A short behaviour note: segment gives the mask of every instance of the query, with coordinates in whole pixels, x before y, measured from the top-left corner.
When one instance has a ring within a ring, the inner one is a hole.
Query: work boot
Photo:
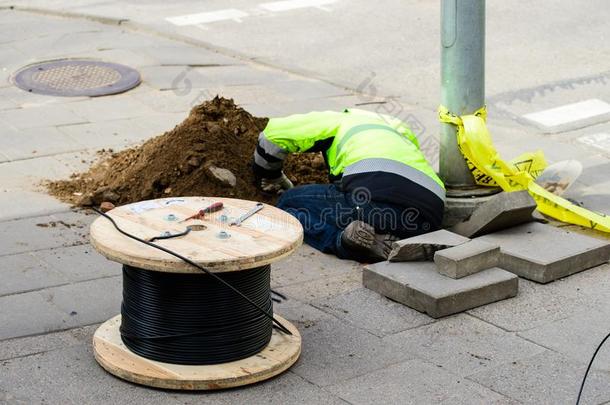
[[[392,243],[399,239],[389,234],[376,234],[373,226],[361,221],[353,221],[346,227],[341,236],[341,243],[348,249],[353,250],[359,254],[373,261],[377,261],[386,260],[392,248]]]

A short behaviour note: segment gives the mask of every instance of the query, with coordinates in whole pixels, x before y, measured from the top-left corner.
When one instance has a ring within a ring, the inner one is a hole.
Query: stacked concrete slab
[[[401,262],[384,262],[366,267],[363,273],[363,282],[364,286],[398,302],[436,318],[442,317],[507,298],[515,296],[518,290],[518,278],[513,274],[497,267],[500,255],[499,246],[477,240],[471,240],[448,231],[443,230],[396,242],[393,260],[400,258],[411,261]]]
[[[518,289],[518,276],[542,283],[546,283],[607,262],[610,258],[610,242],[531,221],[536,204],[527,191],[509,193],[500,193],[482,205],[465,221],[452,227],[453,232],[442,230],[396,242],[387,262],[372,265],[366,268],[363,274],[364,286],[403,304],[437,318],[515,296]]]
[[[610,242],[564,229],[538,223],[530,223],[511,228],[498,232],[480,237],[479,240],[501,246],[501,250],[499,263],[501,267],[524,278],[541,283],[547,283],[605,263],[610,259]]]

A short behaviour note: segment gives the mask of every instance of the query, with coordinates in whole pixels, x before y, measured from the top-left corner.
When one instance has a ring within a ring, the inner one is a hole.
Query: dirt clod
[[[274,196],[263,195],[256,187],[254,176],[251,169],[251,161],[258,135],[264,128],[268,120],[252,116],[248,112],[234,104],[233,100],[217,97],[191,109],[189,116],[172,130],[149,140],[140,146],[118,152],[109,149],[98,152],[100,159],[86,172],[72,175],[69,180],[55,181],[47,184],[50,193],[65,201],[81,206],[98,205],[104,201],[119,205],[154,198],[178,196],[222,196],[269,202],[273,202]],[[327,183],[327,174],[322,156],[318,154],[290,155],[285,164],[285,173],[296,184]]]

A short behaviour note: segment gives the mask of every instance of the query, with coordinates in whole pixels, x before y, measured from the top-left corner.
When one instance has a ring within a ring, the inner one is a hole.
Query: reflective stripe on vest
[[[445,191],[435,180],[425,173],[404,163],[390,159],[378,158],[370,158],[361,160],[346,167],[343,173],[343,176],[373,172],[385,172],[399,175],[429,190],[439,197],[441,200],[445,201]]]

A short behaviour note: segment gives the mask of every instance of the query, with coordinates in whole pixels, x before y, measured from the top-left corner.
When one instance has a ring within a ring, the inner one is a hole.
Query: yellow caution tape
[[[546,190],[534,181],[547,165],[544,155],[541,151],[523,154],[509,162],[503,161],[494,146],[486,125],[486,111],[485,106],[470,115],[458,116],[451,113],[445,106],[439,106],[439,118],[441,122],[456,125],[458,146],[464,156],[477,184],[483,186],[498,186],[508,192],[523,190],[527,189],[537,203],[538,210],[542,213],[563,222],[574,224],[610,233],[610,219],[607,215],[593,212],[573,204],[566,200]]]

